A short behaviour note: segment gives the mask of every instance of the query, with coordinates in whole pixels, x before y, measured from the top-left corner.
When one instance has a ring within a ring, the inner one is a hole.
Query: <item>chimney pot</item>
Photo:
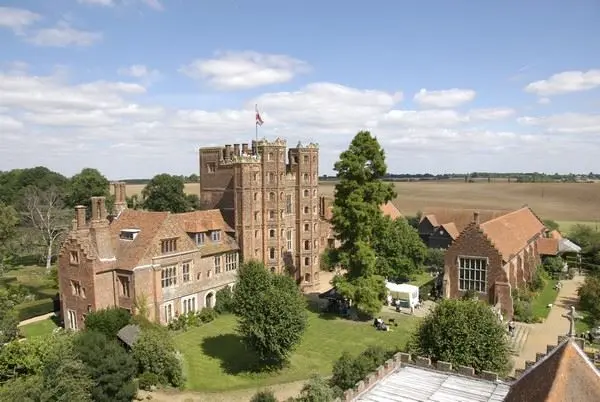
[[[479,224],[480,222],[479,216],[479,212],[474,212],[473,215],[473,221],[474,223]]]
[[[81,230],[86,228],[86,207],[82,205],[79,205],[75,207],[76,220],[75,218],[76,224],[77,230]]]

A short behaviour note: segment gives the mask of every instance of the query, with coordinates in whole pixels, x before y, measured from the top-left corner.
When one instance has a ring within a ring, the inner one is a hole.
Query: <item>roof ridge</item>
[[[524,206],[520,208],[509,212],[500,216],[497,217],[489,220],[480,224],[481,227],[493,222],[501,219],[506,217],[510,215],[517,214],[515,213],[520,212],[525,209],[529,209],[531,212],[531,210],[528,206]]]

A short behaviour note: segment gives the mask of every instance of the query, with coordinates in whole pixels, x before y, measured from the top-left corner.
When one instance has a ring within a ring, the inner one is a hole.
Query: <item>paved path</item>
[[[584,276],[577,276],[570,280],[561,281],[563,285],[555,301],[547,318],[543,323],[531,325],[530,331],[524,346],[519,356],[514,359],[516,369],[523,369],[527,360],[535,361],[536,353],[546,353],[547,345],[556,345],[558,336],[567,334],[569,330],[569,320],[561,316],[573,305],[578,301],[577,290],[584,280]]]
[[[46,320],[47,319],[55,315],[54,311],[53,313],[49,313],[42,315],[38,316],[22,321],[18,324],[19,327],[22,326],[33,323]]]

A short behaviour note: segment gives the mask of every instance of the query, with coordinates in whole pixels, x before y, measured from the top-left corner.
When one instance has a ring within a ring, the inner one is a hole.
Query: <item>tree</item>
[[[11,205],[6,205],[2,202],[0,202],[0,274],[4,269],[4,267],[8,260],[9,255],[12,249],[11,244],[15,237],[17,225],[19,224],[19,217],[16,210]]]
[[[509,351],[506,339],[505,330],[494,313],[486,303],[475,300],[444,300],[438,304],[432,313],[423,319],[414,335],[410,344],[411,352],[421,356],[426,356],[435,361],[444,361],[449,362],[456,366],[461,365],[473,367],[478,373],[484,370],[501,373],[507,373],[509,369]]]
[[[434,268],[439,271],[444,269],[445,263],[445,249],[427,248],[427,254],[425,258],[425,265]]]
[[[97,170],[92,168],[84,168],[81,172],[73,176],[70,181],[67,202],[68,206],[72,208],[78,205],[82,205],[88,207],[89,212],[91,205],[91,197],[96,196],[103,196],[110,200],[109,183],[108,179]],[[107,208],[111,207],[107,204]]]
[[[583,285],[578,289],[579,303],[580,308],[589,314],[591,321],[595,323],[600,321],[600,278],[596,275],[587,275]]]
[[[116,339],[111,339],[102,333],[87,329],[74,339],[74,348],[78,357],[85,365],[89,376],[93,382],[93,387],[91,391],[91,395],[94,402],[130,402],[135,397],[137,390],[133,380],[137,372],[135,360],[118,344]]]
[[[341,244],[335,251],[335,262],[347,269],[346,284],[343,288],[343,295],[353,300],[359,309],[363,306],[374,306],[373,300],[360,300],[365,296],[381,295],[382,299],[385,294],[383,280],[364,280],[377,275],[377,258],[388,258],[384,255],[380,256],[376,255],[375,244],[382,226],[383,216],[379,206],[392,200],[396,195],[392,184],[383,181],[387,170],[384,152],[377,140],[367,131],[361,131],[353,139],[348,150],[343,152],[334,167],[339,181],[336,185],[332,221],[332,225]],[[380,310],[381,302],[378,309],[363,310],[362,313],[371,316]],[[371,289],[365,289],[370,285],[377,286]]]
[[[26,188],[23,197],[23,213],[24,219],[38,234],[44,248],[46,272],[50,272],[53,256],[60,238],[68,231],[71,216],[71,212],[65,209],[63,199],[63,195],[58,187],[51,187],[44,190],[31,186]]]
[[[353,356],[346,351],[342,355],[334,364],[332,372],[331,385],[336,388],[342,391],[353,388],[359,381],[363,379],[371,372],[375,371],[377,367],[384,363],[387,358],[393,353],[386,352],[381,346],[370,346],[357,356]]]
[[[138,373],[154,373],[158,378],[160,384],[178,387],[184,385],[184,380],[181,362],[179,358],[173,341],[169,333],[164,328],[152,327],[147,327],[142,329],[140,336],[133,346],[133,357],[137,363]]]
[[[543,223],[546,228],[551,231],[555,230],[559,230],[559,225],[556,221],[548,219],[544,219],[546,220],[543,220]]]
[[[335,397],[334,391],[329,385],[327,381],[322,377],[318,375],[313,375],[309,380],[303,387],[301,391],[300,396],[294,401],[301,402],[330,402],[334,401]]]
[[[216,292],[215,298],[216,300],[214,308],[214,311],[220,314],[228,313],[233,311],[233,292],[229,286],[225,286],[225,287]]]
[[[85,326],[87,330],[92,331],[100,332],[110,339],[117,339],[117,335],[118,331],[130,323],[131,319],[131,315],[127,310],[117,307],[111,307],[106,309],[97,310],[87,314],[85,318]]]
[[[416,230],[410,226],[406,220],[401,218],[393,220],[388,217],[382,217],[380,224],[379,235],[375,237],[373,244],[377,257],[376,265],[378,274],[385,277],[397,279],[404,281],[409,280],[412,275],[421,271],[424,262],[427,255],[427,249],[425,245],[421,240]]]
[[[238,273],[238,280],[234,289],[234,312],[238,318],[238,331],[247,347],[255,351],[262,367],[280,367],[287,362],[290,354],[300,341],[306,328],[307,321],[305,300],[293,279],[286,275],[280,275],[269,272],[262,263],[251,261],[242,265]]]
[[[543,263],[543,267],[549,274],[553,274],[556,275],[561,273],[564,267],[565,263],[562,259],[562,258],[555,256],[549,256],[544,259]]]
[[[187,212],[190,208],[187,196],[184,192],[185,185],[182,178],[165,174],[160,174],[153,177],[143,190],[142,193],[144,207],[151,211],[169,211],[175,213]]]
[[[24,377],[41,374],[43,368],[45,356],[52,347],[54,336],[48,336],[44,337],[36,337],[29,339],[25,342],[20,342],[16,340],[6,343],[0,349],[0,383],[19,377]]]
[[[17,338],[19,333],[18,326],[19,321],[17,312],[15,309],[15,303],[9,292],[5,289],[0,289],[0,346]]]

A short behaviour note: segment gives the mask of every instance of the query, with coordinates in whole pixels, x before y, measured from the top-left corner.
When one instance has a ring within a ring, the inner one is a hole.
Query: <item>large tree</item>
[[[36,233],[44,250],[46,271],[50,271],[53,257],[62,236],[68,231],[72,213],[66,209],[63,200],[64,195],[61,189],[53,186],[46,189],[41,189],[35,186],[29,186],[24,190],[22,207],[24,220]]]
[[[306,303],[304,298],[293,279],[286,275],[281,275],[269,272],[261,262],[249,261],[242,265],[239,271],[233,299],[234,312],[238,318],[238,331],[242,337],[245,344],[256,353],[262,368],[275,368],[280,367],[287,362],[290,354],[301,340],[307,324]]]
[[[143,190],[142,193],[144,208],[153,211],[169,211],[175,213],[185,212],[191,209],[190,201],[184,191],[185,184],[182,178],[177,176],[172,176],[168,174],[160,174],[153,177]]]
[[[377,254],[375,248],[376,238],[381,235],[380,231],[384,224],[380,206],[393,199],[396,195],[392,184],[382,181],[387,172],[384,152],[376,138],[367,131],[361,131],[355,136],[347,150],[343,152],[334,167],[339,181],[336,185],[332,222],[333,227],[341,244],[335,253],[337,263],[348,270],[344,279],[338,279],[338,283],[346,296],[353,300],[361,312],[369,316],[376,314],[380,308],[376,308],[378,300],[372,299],[376,295],[381,298],[385,295],[383,278],[377,279]]]
[[[510,362],[505,330],[494,313],[486,303],[476,300],[445,300],[438,304],[432,313],[423,319],[414,335],[410,345],[411,352],[421,356],[426,356],[435,361],[444,361],[449,362],[456,366],[461,365],[472,367],[478,372],[485,370],[505,374],[509,369]]]
[[[118,344],[116,339],[110,339],[104,334],[99,332],[86,330],[77,336],[74,341],[74,347],[78,357],[86,366],[86,370],[94,385],[91,391],[92,399],[96,402],[127,402],[132,401],[136,394],[137,389],[133,380],[137,372],[136,363],[132,356],[125,351],[122,346]]]
[[[17,212],[11,205],[6,205],[0,201],[0,274],[3,272],[5,264],[8,260],[9,254],[11,253],[14,239],[16,235],[16,229],[19,222],[19,217]]]
[[[110,199],[109,180],[96,169],[90,168],[85,168],[80,172],[72,177],[69,184],[68,197],[68,207],[74,207],[77,205],[83,205],[88,207],[88,212],[91,205],[91,197],[96,196],[104,196]]]

